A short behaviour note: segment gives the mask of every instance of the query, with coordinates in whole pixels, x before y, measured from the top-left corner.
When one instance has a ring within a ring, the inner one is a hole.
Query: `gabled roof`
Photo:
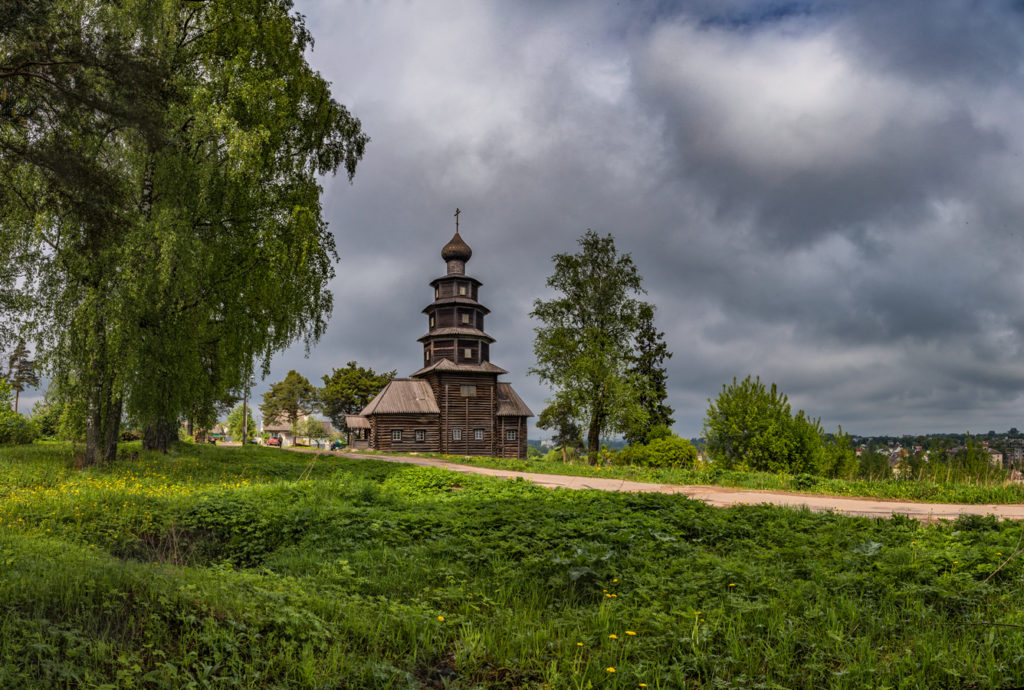
[[[485,362],[478,364],[456,364],[447,359],[442,359],[412,374],[413,377],[417,377],[433,371],[499,374],[505,374],[509,372],[489,362]]]
[[[510,383],[502,382],[497,383],[497,394],[498,402],[496,416],[533,417],[534,416],[532,412],[513,389]]]
[[[362,411],[359,415],[364,417],[376,414],[441,414],[430,386],[425,380],[407,379],[393,379]]]

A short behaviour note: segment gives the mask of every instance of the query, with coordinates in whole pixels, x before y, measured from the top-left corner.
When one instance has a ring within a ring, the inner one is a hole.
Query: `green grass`
[[[117,463],[85,471],[74,470],[70,448],[41,445],[0,450],[0,687],[221,688],[539,688],[821,687],[1010,687],[1024,684],[1024,557],[1006,559],[1021,546],[1022,525],[975,517],[929,526],[903,518],[875,520],[756,506],[718,510],[678,496],[557,490],[428,468],[259,448],[179,447],[166,457],[126,447]]]
[[[713,485],[734,488],[779,491],[943,503],[980,504],[1001,504],[1024,503],[1024,483],[1006,482],[947,483],[913,479],[859,480],[833,479],[808,475],[777,474],[747,471],[724,471],[712,468],[694,470],[649,468],[629,466],[591,466],[582,461],[575,463],[539,460],[526,460],[420,453],[421,456],[449,460],[456,463],[484,467],[544,474],[603,477],[661,484],[688,485]],[[402,455],[376,451],[354,450],[356,454]]]

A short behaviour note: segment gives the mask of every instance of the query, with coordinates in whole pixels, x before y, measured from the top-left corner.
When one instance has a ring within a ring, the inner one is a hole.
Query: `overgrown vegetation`
[[[930,527],[902,518],[881,521],[750,506],[720,511],[676,496],[557,491],[433,469],[254,448],[221,448],[180,444],[168,457],[122,446],[120,460],[82,472],[73,469],[70,446],[38,444],[0,452],[0,687],[116,686],[120,687],[557,688],[716,687],[1004,687],[1024,684],[1024,569],[1018,556],[1022,525],[975,518]]]

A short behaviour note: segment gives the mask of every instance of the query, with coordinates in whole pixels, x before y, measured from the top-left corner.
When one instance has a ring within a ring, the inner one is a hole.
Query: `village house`
[[[391,451],[526,458],[526,422],[533,414],[509,383],[497,379],[508,372],[490,362],[490,345],[496,340],[484,331],[484,318],[490,311],[477,300],[482,282],[464,272],[473,252],[459,235],[457,210],[455,236],[442,248],[441,255],[446,265],[446,274],[431,281],[434,300],[421,311],[427,316],[428,332],[417,340],[423,345],[423,367],[407,378],[394,379],[357,415],[346,417],[346,424],[354,446]]]

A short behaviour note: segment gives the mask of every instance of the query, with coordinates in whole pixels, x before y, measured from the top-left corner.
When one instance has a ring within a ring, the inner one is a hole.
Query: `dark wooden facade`
[[[441,251],[447,266],[447,274],[431,281],[434,299],[423,311],[428,320],[428,332],[418,340],[423,344],[423,368],[413,374],[413,378],[392,381],[362,412],[370,422],[369,444],[372,448],[405,452],[436,452],[455,455],[475,455],[526,458],[526,420],[532,413],[506,383],[500,383],[497,378],[506,371],[490,363],[490,345],[495,340],[484,331],[484,322],[489,310],[478,301],[481,282],[465,274],[465,265],[473,253],[456,230],[454,237]],[[426,401],[421,382],[428,384],[434,400]]]

